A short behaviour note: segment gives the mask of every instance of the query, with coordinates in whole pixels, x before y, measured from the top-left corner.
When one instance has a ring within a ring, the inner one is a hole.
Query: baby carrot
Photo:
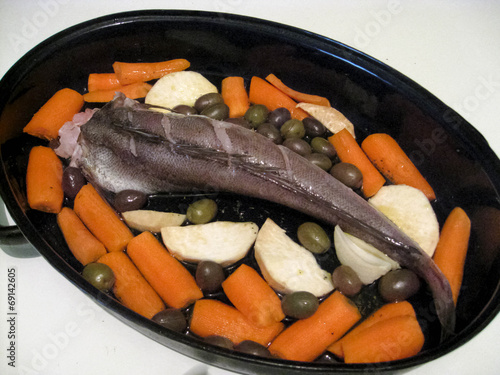
[[[274,339],[269,348],[272,354],[276,355],[281,358],[298,361],[312,361],[327,349],[327,347],[347,332],[361,317],[357,307],[346,297],[336,290],[335,292],[323,301],[319,306],[316,312],[308,318],[297,321],[282,332],[279,336]]]
[[[184,308],[196,300],[202,298],[203,294],[191,273],[176,259],[170,254],[167,250],[154,236],[151,232],[143,232],[129,241],[127,248],[127,253],[136,266],[153,288],[160,296],[167,305],[176,308]]]
[[[369,316],[340,339],[336,341],[328,347],[328,350],[340,358],[344,357],[343,345],[344,341],[349,339],[349,337],[357,335],[362,331],[384,320],[397,316],[405,316],[407,315],[416,318],[415,312],[411,304],[405,301],[394,303],[390,303],[383,306]]]
[[[243,77],[231,76],[223,79],[221,85],[221,94],[223,98],[224,102],[229,108],[229,117],[232,118],[240,117],[244,115],[248,109],[250,105],[248,94],[245,87]]]
[[[117,92],[121,92],[126,96],[131,99],[136,99],[145,97],[151,88],[153,86],[145,82],[137,82],[132,84],[124,85],[120,85],[114,88],[101,90],[91,91],[83,95],[85,102],[108,102],[112,100]]]
[[[416,355],[422,349],[425,339],[419,323],[415,317],[408,315],[391,317],[381,321],[360,332],[356,335],[351,336],[345,340],[343,346],[345,363],[373,363],[397,360],[407,358]]]
[[[315,95],[308,94],[296,91],[287,86],[279,79],[273,74],[269,74],[266,78],[267,81],[280,90],[296,101],[301,102],[309,103],[318,105],[330,107],[330,103],[327,98]]]
[[[233,305],[257,326],[264,327],[269,326],[281,321],[285,316],[281,307],[281,301],[276,293],[263,278],[259,275],[257,271],[247,265],[243,264],[221,283],[226,295]]]
[[[446,277],[450,284],[455,305],[457,302],[463,277],[464,266],[467,253],[471,228],[471,221],[463,209],[459,207],[455,207],[451,212],[444,223],[436,249],[433,258],[438,267]]]
[[[57,223],[63,235],[70,250],[77,260],[84,265],[98,260],[102,255],[106,254],[106,250],[103,244],[87,229],[83,223],[71,208],[63,207],[57,216]]]
[[[235,308],[217,300],[207,299],[201,299],[195,302],[190,323],[190,330],[195,334],[199,336],[204,337],[215,335],[226,337],[236,344],[246,340],[251,340],[266,346],[282,331],[284,327],[283,323],[279,322],[266,327],[259,327],[250,322],[244,315]]]
[[[359,169],[363,177],[363,181],[362,190],[366,198],[373,196],[386,182],[384,178],[371,162],[356,141],[350,132],[346,129],[343,129],[327,139],[336,148],[337,154],[341,161],[353,164]]]
[[[34,115],[27,125],[24,127],[23,132],[43,139],[52,140],[57,138],[59,130],[67,121],[71,121],[74,115],[80,111],[83,106],[84,102],[82,95],[71,89],[65,88],[56,92]]]
[[[124,252],[112,252],[106,254],[99,258],[98,263],[102,263],[108,265],[112,270],[115,277],[115,282],[113,288],[113,292],[120,302],[130,309],[148,318],[152,318],[157,313],[166,308],[161,299],[151,286],[147,282],[129,258]]]
[[[64,193],[62,187],[62,181],[63,169],[62,162],[51,148],[43,146],[36,146],[31,149],[29,156],[26,175],[26,185],[28,205],[33,209],[50,213],[57,213],[61,210],[64,198]]]
[[[395,184],[405,184],[421,190],[425,194],[429,200],[434,200],[436,197],[433,189],[417,168],[395,140],[390,135],[382,133],[377,133],[369,135],[362,143],[361,147],[371,161],[382,174],[390,181]]]
[[[116,88],[121,86],[121,85],[115,73],[91,73],[88,77],[88,83],[87,87],[89,92],[101,90],[108,90]]]
[[[264,105],[271,111],[282,106],[289,110],[293,118],[301,120],[309,116],[306,111],[296,107],[297,103],[287,95],[266,81],[258,77],[255,76],[251,78],[249,93],[249,99],[251,103]]]
[[[81,188],[74,200],[74,211],[79,216],[82,221],[89,229],[94,236],[101,241],[108,251],[123,251],[133,236],[130,230],[111,207],[99,194],[92,185],[88,184]]]
[[[127,85],[136,82],[144,82],[160,78],[169,73],[186,70],[190,66],[190,62],[184,59],[174,59],[172,60],[157,62],[148,62],[150,63],[142,62],[136,63],[114,62],[113,67],[114,71],[122,85]]]

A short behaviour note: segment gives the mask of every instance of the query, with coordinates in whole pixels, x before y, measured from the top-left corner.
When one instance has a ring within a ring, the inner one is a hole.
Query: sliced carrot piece
[[[396,316],[379,322],[360,332],[356,335],[351,336],[345,340],[343,346],[345,363],[376,363],[397,360],[407,358],[418,354],[424,345],[425,339],[420,326],[416,318],[408,315]]]
[[[330,103],[327,98],[316,95],[306,94],[292,89],[286,85],[277,77],[273,74],[269,74],[266,78],[267,81],[280,90],[296,101],[301,102],[309,103],[318,105],[330,107]]]
[[[269,348],[272,354],[285,359],[299,361],[312,361],[325,351],[327,347],[347,332],[361,317],[357,307],[346,297],[339,292],[335,291],[319,305],[318,309],[313,315],[308,318],[297,321],[282,332],[279,336],[274,339]]]
[[[65,123],[72,120],[73,116],[80,111],[84,104],[83,96],[74,90],[68,88],[64,88],[56,92],[35,114],[26,126],[24,127],[23,132],[43,139],[52,140],[57,138],[59,130]]]
[[[328,139],[336,149],[338,156],[342,162],[350,163],[356,166],[362,174],[363,179],[362,191],[366,198],[373,196],[386,182],[384,178],[371,162],[356,141],[350,132],[346,129],[343,129],[330,137]]]
[[[340,339],[336,341],[328,347],[328,350],[340,358],[344,358],[343,342],[351,337],[358,334],[362,331],[384,320],[397,316],[411,316],[416,318],[415,312],[411,304],[405,301],[394,303],[390,303],[383,306],[369,316]]]
[[[202,298],[203,294],[191,273],[176,259],[170,254],[167,250],[154,236],[151,232],[143,232],[128,242],[127,253],[134,263],[150,284],[165,302],[168,305],[175,308],[182,308],[186,307],[198,299]]]
[[[81,188],[74,200],[74,210],[75,212],[95,237],[101,241],[108,251],[123,251],[134,235],[113,209],[99,194],[91,184],[87,184]]]
[[[80,219],[72,209],[64,206],[57,216],[57,223],[63,235],[70,250],[77,260],[84,266],[99,259],[102,255],[106,254],[106,250],[103,244],[88,230]]]
[[[63,169],[62,162],[51,148],[43,146],[35,146],[30,151],[27,168],[26,179],[27,198],[30,208],[41,211],[51,213],[57,213],[61,210],[64,198],[64,192],[62,188],[62,181]]]
[[[106,254],[99,258],[98,263],[102,263],[108,265],[112,270],[115,277],[115,282],[113,288],[113,293],[123,305],[136,312],[150,319],[157,313],[165,309],[165,306],[161,299],[158,295],[145,279],[129,258],[124,252],[112,252]]]
[[[362,142],[361,147],[371,161],[382,174],[390,181],[395,184],[403,184],[411,186],[420,190],[426,195],[429,200],[434,200],[436,196],[434,191],[430,185],[397,142],[390,135],[382,133],[376,133],[370,135]]]
[[[122,85],[126,85],[137,82],[144,82],[160,78],[169,73],[186,70],[190,66],[190,62],[185,59],[174,59],[172,60],[157,62],[142,62],[136,63],[114,62],[113,67],[114,71]]]
[[[205,337],[215,335],[226,337],[236,344],[246,340],[251,340],[266,346],[282,331],[284,327],[283,323],[279,322],[266,327],[258,327],[251,322],[240,312],[235,308],[217,300],[206,299],[202,299],[195,302],[190,323],[190,330],[198,336]]]
[[[455,305],[456,305],[462,283],[463,277],[464,266],[468,248],[471,228],[471,221],[463,209],[459,207],[455,207],[450,213],[445,222],[441,231],[440,238],[435,251],[433,258],[438,267],[446,277],[450,284]]]
[[[281,321],[285,316],[281,307],[281,301],[276,293],[263,278],[259,275],[257,271],[245,264],[241,264],[222,284],[223,289],[230,302],[251,321],[258,326],[263,327],[269,326]]]
[[[282,107],[286,108],[290,111],[292,118],[301,120],[309,116],[306,111],[296,107],[297,103],[287,95],[266,81],[258,77],[255,76],[251,78],[249,93],[249,99],[251,103],[265,105],[270,111]]]
[[[113,99],[117,92],[121,92],[126,96],[131,99],[136,99],[145,97],[149,91],[153,86],[145,82],[137,82],[127,85],[121,85],[111,89],[103,90],[91,91],[83,95],[84,100],[87,102],[108,102]]]
[[[223,78],[221,85],[221,94],[225,104],[229,106],[229,118],[235,118],[244,116],[246,112],[249,108],[250,104],[243,77],[235,76]]]

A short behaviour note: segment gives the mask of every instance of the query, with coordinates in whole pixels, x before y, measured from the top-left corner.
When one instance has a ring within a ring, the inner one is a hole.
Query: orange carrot
[[[322,302],[315,313],[310,317],[302,320],[298,320],[282,332],[270,345],[269,350],[278,357],[290,360],[303,361],[312,361],[327,349],[327,347],[347,332],[361,317],[357,308],[347,297],[336,291]]]
[[[223,79],[221,85],[221,94],[223,99],[225,103],[229,108],[229,117],[234,118],[243,116],[249,108],[250,104],[247,91],[246,90],[243,77],[231,76]]]
[[[400,146],[390,135],[382,133],[376,133],[370,135],[362,142],[361,147],[371,161],[382,174],[390,181],[395,184],[403,184],[411,186],[420,190],[426,195],[429,200],[433,200],[436,198],[434,190],[432,188]]]
[[[143,232],[128,242],[127,253],[137,267],[146,279],[167,305],[176,308],[182,308],[186,307],[198,299],[202,298],[203,294],[191,273],[176,259],[170,254],[167,250],[154,236],[151,232]]]
[[[385,179],[370,161],[350,132],[346,129],[343,129],[327,139],[330,141],[335,148],[338,156],[342,162],[350,163],[356,166],[361,171],[363,179],[362,191],[366,198],[373,196],[385,183]]]
[[[101,90],[108,90],[116,88],[122,86],[119,81],[115,73],[91,73],[88,77],[88,88],[87,86],[89,92]]]
[[[80,218],[94,236],[101,241],[108,251],[123,251],[133,236],[130,230],[111,207],[99,194],[92,185],[88,184],[81,188],[74,200],[74,211]]]
[[[226,295],[233,305],[248,319],[257,326],[262,327],[270,326],[280,321],[286,317],[281,308],[281,301],[276,293],[263,278],[259,275],[257,271],[247,265],[243,264],[237,268],[222,284],[223,289]]]
[[[436,264],[446,277],[450,284],[454,301],[456,306],[462,282],[464,266],[467,253],[471,228],[471,221],[463,209],[458,206],[451,211],[444,224],[440,236],[433,258]]]
[[[146,63],[146,62],[133,63],[115,62],[113,66],[114,71],[122,85],[126,85],[137,82],[144,82],[160,78],[166,74],[185,70],[190,67],[190,62],[184,59],[174,59],[172,60]]]
[[[120,302],[130,309],[148,318],[152,318],[157,313],[165,309],[165,306],[161,299],[151,286],[147,282],[129,258],[124,252],[112,252],[106,254],[99,258],[98,263],[102,263],[108,265],[113,271],[115,278],[115,282],[113,288],[113,292]]]
[[[84,266],[99,259],[102,255],[106,254],[106,250],[103,244],[88,230],[80,219],[72,209],[64,206],[57,216],[57,223],[63,235],[70,250],[77,260]]]
[[[352,336],[345,340],[343,346],[345,363],[373,363],[397,360],[410,357],[416,355],[422,349],[425,339],[420,326],[416,318],[409,315],[398,316],[383,320],[362,331],[357,335]]]
[[[415,312],[411,304],[405,301],[394,303],[390,303],[383,306],[377,310],[350,331],[340,339],[336,341],[328,347],[328,350],[340,358],[344,357],[343,343],[351,337],[356,335],[368,328],[384,320],[397,316],[411,316],[416,318]]]
[[[26,133],[43,139],[52,140],[57,138],[59,130],[66,122],[71,121],[74,115],[80,111],[83,106],[84,102],[82,95],[71,89],[65,88],[56,92],[35,114],[23,130]]]
[[[315,95],[308,94],[296,91],[287,86],[279,79],[273,74],[269,74],[266,78],[267,81],[280,90],[296,101],[301,102],[309,103],[318,105],[330,107],[330,103],[327,98]]]
[[[297,103],[287,95],[266,81],[258,77],[255,76],[251,78],[249,93],[249,99],[251,103],[264,105],[271,111],[282,106],[289,110],[293,118],[301,120],[309,116],[306,111],[296,107]]]
[[[190,323],[190,330],[195,334],[202,337],[214,335],[222,336],[228,338],[235,344],[237,344],[245,340],[251,340],[266,346],[283,330],[284,324],[280,322],[266,327],[258,327],[245,318],[244,315],[235,308],[217,300],[206,299],[202,299],[195,302]]]
[[[62,181],[63,169],[62,162],[51,148],[43,146],[36,146],[31,149],[27,167],[26,180],[27,198],[29,206],[33,209],[50,213],[57,213],[61,210],[64,198],[64,193],[62,187]]]
[[[121,92],[126,96],[131,99],[136,99],[145,97],[151,88],[153,86],[145,82],[138,82],[127,85],[121,85],[112,89],[92,91],[87,93],[82,96],[86,102],[108,102],[112,100],[117,92]]]

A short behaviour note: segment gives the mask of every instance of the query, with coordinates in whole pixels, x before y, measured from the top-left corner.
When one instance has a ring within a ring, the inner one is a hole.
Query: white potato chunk
[[[298,291],[307,291],[318,297],[325,295],[333,290],[333,286],[330,273],[320,268],[313,254],[309,251],[295,242],[287,236],[286,232],[270,219],[268,218],[260,230],[255,243],[255,257],[261,270],[262,274],[271,287],[280,292],[287,294]]]
[[[325,106],[314,104],[301,102],[295,106],[302,109],[322,123],[328,130],[335,134],[345,128],[355,137],[355,132],[353,124],[339,111],[332,107]]]
[[[337,225],[334,231],[334,241],[337,257],[341,264],[349,266],[358,276],[363,284],[367,285],[378,279],[391,270],[399,268],[399,264],[391,259],[386,255],[371,245],[358,238],[346,233]]]
[[[193,71],[181,71],[171,73],[164,76],[156,82],[148,93],[145,99],[145,103],[165,107],[171,109],[178,105],[184,105],[193,106],[196,100],[201,96],[208,93],[218,93],[217,87],[214,85],[201,74]]]
[[[180,226],[185,221],[186,215],[175,213],[150,210],[134,210],[130,211],[122,212],[122,216],[128,226],[134,229],[141,231],[160,232],[161,228],[171,226]]]
[[[407,235],[417,243],[432,258],[439,239],[439,224],[434,211],[427,197],[419,190],[413,187],[406,185],[389,185],[381,188],[373,197],[369,199],[369,203],[379,210],[393,222]]]
[[[249,222],[238,223],[240,222],[217,221],[212,223],[185,226],[179,227],[166,227],[161,229],[161,234],[163,242],[172,255],[181,260],[196,262],[204,260],[210,260],[220,264],[225,267],[234,263],[244,258],[254,243],[256,239],[258,231],[258,227],[255,223]]]

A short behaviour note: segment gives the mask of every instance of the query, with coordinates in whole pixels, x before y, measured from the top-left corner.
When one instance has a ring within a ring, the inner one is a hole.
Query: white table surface
[[[252,16],[288,24],[327,36],[363,51],[398,70],[420,84],[458,112],[484,135],[496,153],[500,155],[499,119],[500,109],[500,1],[424,1],[414,2],[393,0],[359,1],[346,0],[336,1],[261,1],[224,0],[202,1],[110,1],[26,0],[14,1],[0,0],[0,77],[28,50],[55,33],[77,23],[114,12],[152,8],[189,9],[217,11]],[[19,258],[8,255],[13,249],[5,246],[0,253],[0,351],[0,374],[131,374],[146,373],[150,375],[162,374],[221,375],[230,373],[183,356],[148,339],[106,313],[57,272],[41,257]],[[486,329],[460,348],[439,359],[408,372],[412,374],[496,374],[500,373],[500,317],[496,317]],[[16,267],[17,321],[16,369],[11,368],[5,363],[8,346],[6,329],[7,269]],[[31,251],[27,245],[23,251]]]

